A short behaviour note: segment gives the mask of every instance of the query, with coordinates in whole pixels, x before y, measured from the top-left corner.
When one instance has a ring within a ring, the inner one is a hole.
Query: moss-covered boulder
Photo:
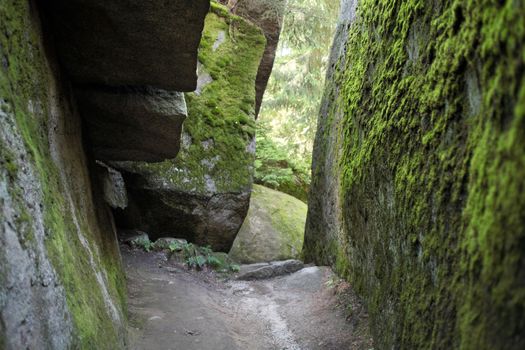
[[[452,0],[448,1],[354,0],[346,2],[332,61],[333,72],[329,77],[316,140],[304,252],[306,260],[333,264],[339,273],[347,277],[367,302],[376,347],[380,349],[525,349],[525,343],[525,195],[525,21],[525,1]]]
[[[188,111],[188,116],[183,128],[181,151],[176,159],[155,164],[136,162],[120,162],[114,165],[123,171],[130,195],[131,208],[121,216],[120,225],[142,229],[150,234],[153,239],[163,236],[181,237],[201,245],[211,245],[215,251],[228,251],[243,221],[248,209],[250,192],[252,183],[255,148],[254,136],[255,132],[255,80],[258,67],[265,45],[265,39],[260,29],[240,17],[230,14],[226,8],[212,3],[212,10],[207,16],[199,53],[199,85],[196,92],[186,94]]]
[[[251,263],[293,259],[300,257],[302,249],[307,208],[305,203],[289,195],[258,185],[254,185],[250,203],[250,208],[247,216],[234,242],[229,254],[231,258],[242,263]]]

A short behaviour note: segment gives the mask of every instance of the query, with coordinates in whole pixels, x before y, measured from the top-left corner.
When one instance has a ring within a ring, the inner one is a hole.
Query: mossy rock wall
[[[524,349],[525,343],[525,136],[525,3],[521,1],[452,0],[448,1],[390,1],[363,0],[347,1],[336,44],[316,141],[304,251],[307,260],[331,264],[354,285],[367,302],[377,349]]]
[[[82,147],[80,120],[74,109],[68,84],[57,68],[53,52],[41,27],[36,2],[7,0],[0,3],[0,302],[0,349],[117,349],[125,347],[125,284],[112,220],[99,192],[92,189],[88,163]]]
[[[132,198],[140,215],[140,219],[129,210],[118,223],[129,228],[139,228],[149,233],[151,237],[172,236],[184,238],[202,245],[209,244],[216,250],[228,251],[243,221],[249,207],[249,195],[253,179],[253,166],[255,154],[255,82],[257,71],[265,46],[265,37],[260,29],[242,18],[231,14],[225,7],[212,2],[211,11],[206,18],[199,54],[199,80],[196,92],[186,94],[188,116],[183,127],[181,150],[176,159],[158,163],[120,162],[114,165],[125,172],[126,182]]]

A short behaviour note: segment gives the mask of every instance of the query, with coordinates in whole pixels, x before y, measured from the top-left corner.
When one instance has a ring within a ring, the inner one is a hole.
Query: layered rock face
[[[201,245],[210,245],[216,251],[228,251],[247,213],[252,182],[255,147],[254,137],[255,131],[255,82],[256,74],[265,46],[265,39],[260,29],[243,19],[230,13],[225,7],[213,3],[212,10],[207,16],[199,53],[199,82],[196,92],[186,94],[188,111],[188,117],[184,124],[181,151],[176,159],[155,164],[139,162],[111,162],[114,166],[123,172],[130,195],[130,207],[119,216],[119,224],[125,228],[137,228],[148,233],[153,239],[163,236],[180,237]]]
[[[300,257],[302,248],[307,208],[305,203],[289,195],[258,185],[254,185],[250,201],[250,207],[246,218],[234,242],[229,254],[232,259],[241,263],[252,263],[276,261],[290,259],[296,259]]]
[[[125,160],[157,162],[176,157],[179,150],[181,127],[186,115],[184,96],[178,91],[193,91],[196,87],[197,49],[200,41],[204,18],[209,8],[209,0],[188,1],[184,0],[170,1],[148,0],[132,4],[128,1],[70,0],[50,0],[42,3],[49,19],[61,63],[73,81],[82,117],[85,121],[87,134],[95,158],[106,161]]]
[[[377,348],[412,349],[426,348],[447,349],[521,349],[525,347],[524,327],[525,323],[525,256],[523,243],[525,239],[525,84],[523,47],[525,42],[524,8],[523,2],[507,1],[492,3],[478,0],[439,2],[389,1],[346,1],[333,52],[332,65],[320,118],[315,150],[304,251],[307,260],[332,264],[353,283],[367,301]]]
[[[81,125],[67,80],[60,74],[51,49],[45,50],[38,11],[33,3],[22,1],[3,1],[0,5],[0,178],[0,349],[15,349],[124,348],[125,326],[125,283],[111,214],[105,205],[97,180],[92,178],[88,169],[93,167],[84,155],[81,134]]]

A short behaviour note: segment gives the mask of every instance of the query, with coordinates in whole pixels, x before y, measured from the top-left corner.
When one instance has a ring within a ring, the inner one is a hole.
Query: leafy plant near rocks
[[[185,265],[186,265],[190,268],[194,268],[201,271],[204,267],[209,267],[215,270],[223,272],[238,272],[240,268],[229,258],[227,254],[214,252],[213,251],[210,246],[199,246],[192,243],[188,243],[179,241],[174,241],[167,247],[171,254],[181,254]]]
[[[154,250],[161,251],[169,251],[170,255],[180,254],[183,262],[187,266],[191,269],[201,270],[207,267],[222,272],[238,272],[240,269],[239,265],[235,264],[226,253],[214,252],[210,246],[199,246],[192,243],[188,243],[183,240],[175,240],[166,246],[165,241],[157,240],[156,242],[152,242],[149,238],[141,236],[136,238],[130,242],[131,246],[136,249],[140,248],[147,252]]]
[[[179,241],[175,241],[171,243],[170,243],[168,247],[169,251],[172,253],[183,250],[184,246],[184,243]]]
[[[185,264],[190,268],[194,268],[198,270],[208,267],[223,272],[235,272],[239,271],[239,266],[233,263],[225,253],[214,253],[209,246],[202,247],[191,243],[185,243],[182,248]]]
[[[154,248],[154,243],[149,240],[151,239],[144,237],[137,237],[137,238],[131,241],[131,246],[135,248],[142,248],[144,251],[149,252]]]

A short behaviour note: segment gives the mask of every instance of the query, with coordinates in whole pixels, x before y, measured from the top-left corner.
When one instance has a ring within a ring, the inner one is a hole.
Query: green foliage
[[[271,20],[276,18],[281,20],[283,14],[287,6],[286,7],[287,0],[212,0],[218,2],[226,6],[233,12],[235,12],[235,8],[239,2],[243,2],[245,7],[252,10],[248,12],[256,12],[260,13],[260,17],[256,20],[264,20],[269,19]]]
[[[292,195],[306,202],[310,180],[311,151],[315,133],[320,100],[323,92],[325,71],[327,63],[331,40],[335,26],[339,4],[339,0],[325,0],[321,1],[302,0],[288,3],[284,18],[284,24],[273,70],[264,98],[257,126],[257,150],[255,166],[255,182]]]
[[[186,259],[186,265],[190,268],[195,268],[200,270],[201,269],[207,264],[207,260],[204,256],[200,255],[195,255],[197,256],[191,256]]]
[[[168,250],[172,253],[179,251],[182,251],[184,248],[184,244],[178,241],[173,241],[175,242],[170,243],[168,247]]]
[[[184,243],[182,244],[175,242],[170,247],[171,254],[178,254],[181,250],[184,262],[188,268],[193,269],[201,270],[208,267],[221,272],[234,272],[238,271],[238,267],[226,254],[213,252],[210,246],[199,246],[192,243]]]
[[[206,261],[206,263],[210,266],[215,269],[217,269],[221,267],[222,263],[218,258],[212,255],[208,255]]]
[[[320,101],[323,93],[325,73],[339,6],[339,0],[300,0],[288,3],[275,63],[264,98],[259,120],[266,121],[269,128],[267,135],[274,143],[288,154],[288,159],[299,159],[309,167],[311,160],[311,151],[315,134]]]
[[[149,238],[142,237],[138,237],[131,241],[131,245],[136,248],[137,247],[142,248],[144,251],[149,252],[150,252],[155,245],[154,243],[149,240]]]
[[[294,1],[288,1],[286,5],[284,27],[281,35],[281,39],[286,47],[290,47],[295,50],[299,50],[304,53],[308,50],[320,50],[317,52],[323,52],[328,48],[335,29],[335,24],[339,13],[340,1],[328,0],[321,1],[317,0],[296,0]]]
[[[258,122],[257,138],[257,149],[255,165],[255,182],[271,188],[291,195],[305,202],[307,201],[308,189],[310,182],[310,171],[308,166],[303,159],[290,159],[287,153],[284,149],[278,146],[268,135],[268,127],[265,121]]]

